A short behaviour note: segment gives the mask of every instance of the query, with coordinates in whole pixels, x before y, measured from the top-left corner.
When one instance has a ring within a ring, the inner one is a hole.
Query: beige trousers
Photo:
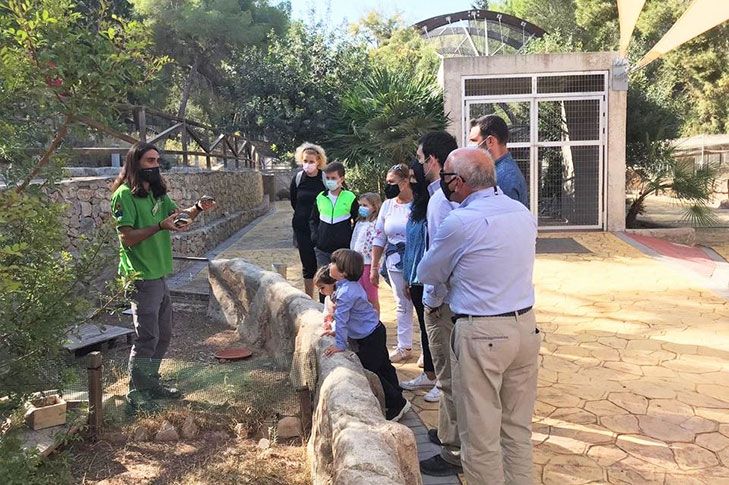
[[[531,424],[537,389],[538,357],[541,340],[533,310],[515,317],[463,318],[456,323],[452,338],[452,350],[453,394],[455,399],[461,444],[461,460],[468,485],[531,485],[533,481],[533,463],[531,437]]]
[[[434,368],[441,393],[439,404],[438,435],[442,445],[441,455],[444,460],[453,465],[460,465],[460,440],[456,415],[456,407],[453,399],[451,363],[451,335],[454,327],[451,310],[447,304],[443,304],[435,309],[425,308],[425,326]]]

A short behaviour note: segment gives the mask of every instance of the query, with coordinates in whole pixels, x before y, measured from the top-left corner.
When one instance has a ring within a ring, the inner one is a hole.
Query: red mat
[[[626,233],[626,235],[663,256],[670,258],[682,266],[695,272],[710,279],[716,267],[716,263],[708,257],[708,255],[698,248],[677,244],[660,239],[641,235]]]

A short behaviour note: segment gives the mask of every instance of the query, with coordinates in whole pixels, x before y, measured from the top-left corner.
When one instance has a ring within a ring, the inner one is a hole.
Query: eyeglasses
[[[396,164],[391,167],[389,171],[395,171],[399,172],[403,174],[407,174],[409,172],[409,168],[408,168],[402,164]]]
[[[445,179],[446,176],[460,177],[457,173],[451,172],[445,172],[445,171],[441,169],[439,173],[441,178]]]

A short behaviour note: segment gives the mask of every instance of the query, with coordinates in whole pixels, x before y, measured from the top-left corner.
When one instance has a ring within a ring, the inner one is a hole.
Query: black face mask
[[[454,181],[456,177],[454,176],[447,184],[445,181],[445,177],[441,177],[440,180],[440,187],[444,195],[448,201],[450,201],[453,194],[453,192],[450,187],[450,184]]]
[[[161,181],[161,176],[159,167],[152,168],[148,168],[139,170],[139,175],[142,180],[147,182],[151,185],[158,185]]]
[[[400,188],[398,184],[387,184],[385,187],[384,192],[387,199],[389,199],[397,197],[400,193]]]

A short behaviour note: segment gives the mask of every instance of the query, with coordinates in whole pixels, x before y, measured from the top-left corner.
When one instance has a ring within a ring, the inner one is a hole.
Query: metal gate
[[[463,146],[467,145],[470,121],[486,114],[497,114],[505,120],[510,129],[509,149],[526,178],[529,189],[529,208],[538,219],[540,229],[604,229],[605,144],[607,137],[607,71],[523,75],[467,76],[461,81],[464,104],[463,118]]]

